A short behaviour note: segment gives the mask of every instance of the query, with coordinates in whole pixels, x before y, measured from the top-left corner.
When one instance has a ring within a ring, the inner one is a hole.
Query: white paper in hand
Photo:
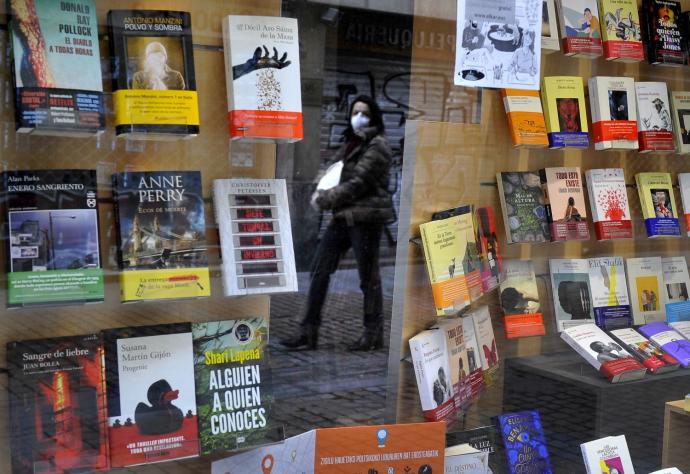
[[[340,181],[341,174],[343,166],[343,161],[341,160],[337,162],[330,165],[323,177],[320,180],[317,186],[317,190],[327,190],[332,188],[338,185]]]

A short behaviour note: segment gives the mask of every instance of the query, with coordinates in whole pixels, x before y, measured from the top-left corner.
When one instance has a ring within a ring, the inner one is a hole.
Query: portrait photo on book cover
[[[128,36],[126,40],[127,54],[127,84],[130,89],[165,90],[186,90],[182,37],[162,37]]]
[[[581,123],[579,102],[578,98],[556,98],[556,102],[558,114],[559,128],[561,132],[581,132]]]
[[[646,116],[641,117],[642,124],[645,130],[664,131],[672,131],[672,123],[668,105],[661,99],[657,97],[652,101],[653,107]]]
[[[684,144],[690,144],[690,109],[678,109],[677,112],[680,130],[676,131],[680,134],[683,145]]]
[[[673,204],[670,198],[670,192],[666,189],[651,189],[650,192],[656,218],[673,218],[674,216]]]
[[[611,120],[629,120],[627,91],[622,90],[608,90],[608,96]]]
[[[590,349],[596,353],[596,357],[599,362],[603,363],[616,360],[629,358],[629,355],[625,352],[621,346],[613,342],[594,341],[589,345]]]
[[[680,282],[676,283],[666,283],[667,295],[669,300],[678,301],[688,301],[688,292],[686,283]]]

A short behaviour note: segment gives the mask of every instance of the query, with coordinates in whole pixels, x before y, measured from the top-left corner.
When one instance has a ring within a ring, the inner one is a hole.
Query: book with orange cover
[[[501,89],[501,92],[511,134],[513,145],[517,147],[544,147],[548,146],[548,140],[546,132],[546,126],[539,91],[512,89]]]

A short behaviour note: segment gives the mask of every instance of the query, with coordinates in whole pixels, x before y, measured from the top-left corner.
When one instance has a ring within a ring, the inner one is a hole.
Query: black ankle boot
[[[365,328],[363,333],[360,338],[348,346],[348,351],[364,351],[375,350],[383,348],[383,326],[380,325],[375,328]]]
[[[318,327],[303,327],[295,336],[280,340],[279,343],[283,346],[290,349],[297,349],[304,348],[307,350],[317,350],[318,331]]]

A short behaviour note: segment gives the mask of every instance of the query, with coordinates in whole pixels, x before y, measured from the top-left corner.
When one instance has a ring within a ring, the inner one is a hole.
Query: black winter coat
[[[345,219],[349,225],[357,223],[370,223],[374,222],[389,223],[395,220],[392,200],[388,187],[392,153],[385,137],[377,132],[374,126],[355,131],[354,137],[346,140],[334,157],[333,163],[343,159],[343,166],[339,184],[331,189],[321,192],[316,201],[320,208],[332,210],[334,217]]]

